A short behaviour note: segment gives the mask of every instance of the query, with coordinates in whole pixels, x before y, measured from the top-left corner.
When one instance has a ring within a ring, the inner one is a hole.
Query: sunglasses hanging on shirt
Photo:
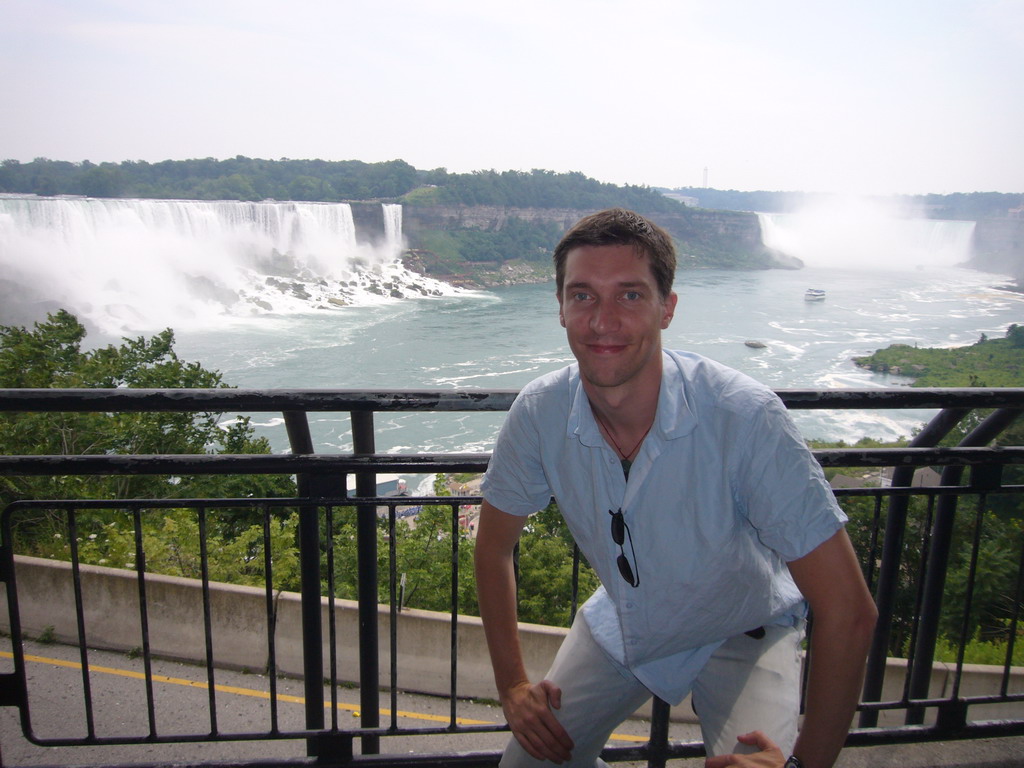
[[[624,543],[628,539],[633,562],[637,563],[630,530],[626,523],[621,508],[616,512],[609,510],[611,518],[611,533],[613,541],[619,547],[620,551],[616,561],[620,573],[624,580],[635,588],[639,585],[638,569],[634,570],[625,554]]]

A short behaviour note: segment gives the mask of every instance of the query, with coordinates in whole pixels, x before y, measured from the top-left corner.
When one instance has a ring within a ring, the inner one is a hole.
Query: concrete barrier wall
[[[268,668],[270,630],[265,589],[211,582],[210,589],[210,615],[213,659],[216,666],[262,672]],[[142,648],[139,584],[136,572],[82,564],[80,571],[86,641],[90,648],[127,652]],[[206,655],[201,581],[147,573],[145,583],[150,651],[160,657],[189,662],[204,662]],[[17,556],[15,570],[20,620],[24,636],[39,637],[45,633],[59,642],[77,644],[78,636],[71,563]],[[445,695],[450,692],[451,630],[449,614],[405,608],[397,618],[398,688],[410,691]],[[458,616],[458,693],[464,697],[497,698],[481,622],[478,617]],[[277,616],[273,631],[278,673],[292,676],[302,676],[301,600],[296,592],[275,592],[272,596]],[[359,682],[358,609],[354,600],[335,600],[336,652],[339,679],[344,682]],[[542,679],[567,630],[524,623],[521,639],[530,676]],[[390,610],[382,605],[379,611],[380,626],[381,686],[390,686]],[[327,597],[321,599],[324,639],[324,673],[329,672],[330,652],[327,636],[330,606]],[[11,631],[5,592],[1,595],[0,629]]]
[[[271,596],[276,612],[276,627],[268,627],[267,592],[260,588],[214,583],[210,585],[210,615],[213,659],[216,666],[262,672],[268,668],[270,631],[274,638],[278,674],[297,676],[303,675],[300,595],[278,591]],[[205,662],[206,652],[201,581],[169,576],[147,575],[145,583],[150,650],[156,656],[193,663]],[[135,572],[83,564],[81,568],[85,633],[90,648],[127,652],[142,648],[139,581]],[[65,562],[18,556],[15,567],[19,612],[24,636],[50,635],[59,642],[77,644],[78,636],[71,565]],[[406,608],[397,617],[397,688],[413,692],[446,695],[451,691],[451,628],[448,614]],[[458,616],[458,695],[466,697],[497,698],[480,618]],[[359,677],[358,610],[354,601],[335,600],[337,673],[341,681],[356,683]],[[542,680],[567,630],[522,623],[520,640],[531,679]],[[960,690],[962,696],[999,694],[1003,668],[966,664]],[[379,632],[382,686],[390,687],[390,611],[381,606]],[[883,698],[896,701],[902,696],[907,660],[889,659]],[[1024,718],[1024,703],[971,707],[971,719]],[[930,695],[937,697],[949,694],[953,684],[953,665],[935,664]],[[329,674],[328,599],[321,600],[324,635],[324,671]],[[1024,668],[1013,668],[1009,691],[1024,691]],[[675,719],[694,720],[688,701],[672,710]],[[880,725],[902,724],[902,711],[883,713]],[[9,612],[3,592],[0,628],[10,632]]]

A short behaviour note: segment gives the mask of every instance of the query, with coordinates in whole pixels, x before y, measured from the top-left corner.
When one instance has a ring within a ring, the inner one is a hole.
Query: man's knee
[[[696,681],[693,692],[694,707],[700,720],[706,748],[710,754],[750,751],[735,740],[738,735],[756,730],[763,731],[784,750],[790,749],[796,738],[800,690],[800,642],[803,632],[797,627],[767,627],[765,636],[759,639],[743,635],[730,639],[717,651]]]
[[[561,708],[552,712],[569,734],[576,745],[571,766],[603,765],[598,756],[614,730],[650,697],[650,693],[633,675],[614,662],[593,638],[584,618],[578,617],[558,652],[546,678],[562,690]],[[530,768],[549,764],[536,761],[513,738],[508,745],[501,763],[502,767]]]

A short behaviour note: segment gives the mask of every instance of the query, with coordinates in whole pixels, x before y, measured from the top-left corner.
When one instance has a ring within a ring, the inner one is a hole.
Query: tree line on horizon
[[[1024,194],[1017,194],[993,192],[878,196],[870,197],[884,204],[894,202],[920,211],[922,216],[933,219],[972,221],[988,218],[1002,218],[1007,216],[1009,210],[1024,206]],[[799,192],[745,191],[690,187],[681,187],[662,191],[696,199],[700,207],[720,210],[753,211],[768,213],[786,213],[799,211],[807,205],[833,196],[825,194]]]
[[[39,158],[25,164],[12,159],[0,162],[0,194],[73,195],[102,198],[180,199],[256,201],[285,200],[309,202],[392,201],[410,205],[451,204],[521,207],[595,209],[622,205],[647,214],[685,212],[685,206],[648,187],[602,183],[577,172],[561,173],[536,169],[529,172],[484,170],[467,173],[451,173],[444,168],[420,171],[403,160],[369,163],[354,160],[338,161],[281,159],[267,160],[239,156],[226,160],[206,159],[91,163],[87,161],[76,163]]]
[[[74,162],[38,158],[26,163],[11,159],[0,161],[0,194],[71,195],[104,198],[182,199],[258,201],[271,199],[316,202],[386,200],[411,205],[448,204],[577,209],[583,211],[622,205],[646,214],[686,212],[683,203],[665,196],[664,191],[697,199],[702,208],[740,211],[785,212],[794,210],[815,196],[809,193],[778,191],[743,191],[688,187],[672,189],[604,183],[577,172],[557,173],[549,170],[513,171],[480,170],[469,173],[452,173],[444,168],[421,170],[400,159],[380,162],[248,158],[241,155],[225,160],[210,158],[160,161]],[[1024,194],[976,192],[964,193],[892,196],[901,201],[917,205],[931,218],[972,220],[1006,216],[1008,210],[1024,205]]]

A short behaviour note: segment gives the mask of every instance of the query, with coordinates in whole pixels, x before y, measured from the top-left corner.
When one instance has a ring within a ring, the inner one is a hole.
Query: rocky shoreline
[[[542,284],[554,281],[554,270],[551,262],[532,262],[516,259],[503,262],[461,262],[456,267],[442,264],[429,252],[411,249],[402,253],[401,260],[406,269],[416,273],[460,288],[483,289],[522,284]]]

